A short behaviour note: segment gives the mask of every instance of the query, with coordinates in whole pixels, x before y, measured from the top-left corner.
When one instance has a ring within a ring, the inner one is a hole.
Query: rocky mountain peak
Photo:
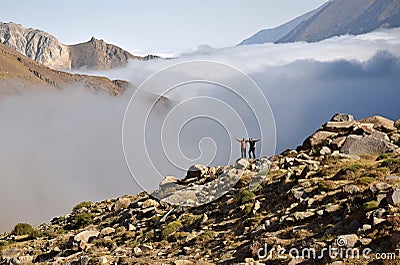
[[[166,177],[160,184],[159,190],[152,194],[145,192],[136,195],[104,200],[100,202],[82,202],[74,207],[71,213],[53,219],[48,223],[35,227],[25,224],[17,224],[13,231],[0,235],[0,264],[14,264],[42,262],[64,264],[150,264],[173,264],[301,264],[309,264],[311,259],[313,264],[338,264],[336,258],[322,249],[331,247],[344,252],[369,248],[371,255],[382,251],[394,253],[400,246],[400,120],[395,122],[383,117],[375,116],[359,120],[348,114],[337,114],[296,150],[288,150],[280,154],[256,159],[238,159],[233,165],[223,166],[192,165],[184,178]],[[279,255],[263,256],[266,245],[270,248],[295,249],[299,252],[311,249],[318,253],[318,258],[298,259],[286,254],[284,261]],[[237,183],[219,198],[203,201],[205,192],[212,196],[218,193],[225,180]],[[350,153],[344,147],[347,141],[353,143],[353,137],[360,141]],[[340,263],[354,264],[352,257],[341,257]],[[370,259],[360,256],[356,264],[368,264]],[[384,152],[380,149],[381,142],[393,149]],[[363,139],[375,139],[379,144]],[[193,199],[201,204],[192,205]]]

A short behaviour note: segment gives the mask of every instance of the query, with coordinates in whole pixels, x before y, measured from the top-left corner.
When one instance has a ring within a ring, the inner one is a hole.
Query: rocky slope
[[[316,13],[327,5],[326,3],[320,7],[296,18],[277,27],[268,29],[263,29],[259,31],[255,34],[244,40],[237,46],[244,45],[248,45],[268,43],[273,43],[279,40],[285,36],[301,23],[308,19]]]
[[[51,69],[41,64],[30,59],[10,48],[0,43],[0,98],[8,94],[13,94],[21,92],[27,89],[38,88],[53,88],[61,90],[62,89],[74,86],[85,87],[97,91],[103,91],[115,95],[119,95],[132,84],[125,81],[119,80],[110,80],[104,77],[100,77],[76,74],[72,74]]]
[[[333,0],[311,17],[300,24],[284,37],[277,42],[284,43],[300,41],[314,42],[335,36],[347,34],[351,34],[355,35],[370,32],[379,28],[391,28],[400,26],[400,0],[354,0],[350,1],[344,0]]]
[[[53,36],[41,30],[26,28],[19,24],[11,23],[0,23],[0,42],[25,55],[31,59],[54,69],[61,70],[79,69],[83,67],[93,69],[109,69],[115,67],[121,66],[127,63],[128,59],[136,59],[145,60],[152,59],[157,56],[150,56],[142,57],[133,55],[119,47],[109,44],[102,40],[98,40],[93,37],[89,42],[72,45],[66,45],[61,43]]]
[[[299,250],[312,248],[321,253],[322,248],[335,247],[341,250],[371,248],[371,257],[377,253],[389,253],[400,247],[400,119],[396,122],[377,116],[355,121],[351,115],[337,114],[295,150],[288,150],[279,155],[257,159],[239,159],[234,165],[219,167],[193,166],[183,180],[168,176],[161,184],[156,198],[145,192],[132,196],[126,196],[94,203],[84,202],[74,207],[70,214],[54,218],[51,222],[33,228],[25,224],[17,225],[13,231],[0,236],[1,253],[0,264],[180,264],[388,264],[398,264],[398,260],[367,260],[363,256],[361,260],[329,255],[325,252],[314,260],[293,259],[287,252],[280,258],[275,251],[271,257],[262,256],[265,247],[288,250],[292,248]],[[238,181],[224,196],[205,204],[188,207],[188,199],[177,195],[181,190],[194,191],[188,196],[198,202],[202,199],[197,192],[215,180],[227,176],[239,176]]]

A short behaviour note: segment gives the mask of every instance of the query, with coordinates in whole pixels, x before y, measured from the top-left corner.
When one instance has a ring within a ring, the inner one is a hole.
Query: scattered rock
[[[389,194],[388,193],[387,199],[388,203],[395,206],[400,206],[400,190],[398,189],[395,190]]]
[[[195,178],[199,178],[204,175],[207,174],[208,170],[208,167],[200,164],[195,164],[190,167],[187,172],[186,179]]]
[[[305,148],[309,148],[323,144],[327,139],[332,138],[337,135],[337,133],[326,131],[318,131],[316,132],[308,138],[307,138],[303,144],[304,149]]]
[[[189,260],[175,260],[174,263],[174,265],[194,265],[195,263]]]
[[[359,189],[357,185],[351,184],[353,185],[347,185],[343,187],[343,190],[345,193],[353,195],[358,193],[359,191]]]
[[[359,240],[359,237],[355,234],[345,234],[347,235],[342,235],[338,236],[336,243],[338,246],[342,247],[353,248]]]
[[[334,132],[348,132],[352,131],[354,124],[355,126],[355,121],[344,121],[340,122],[328,122],[322,126],[325,131]]]

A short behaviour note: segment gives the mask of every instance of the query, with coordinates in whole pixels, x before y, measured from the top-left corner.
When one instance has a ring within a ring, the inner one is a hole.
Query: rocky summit
[[[13,230],[0,236],[1,255],[0,264],[244,264],[398,264],[399,257],[391,255],[392,259],[377,259],[378,255],[395,253],[400,247],[400,120],[394,122],[379,115],[356,121],[350,114],[337,114],[295,150],[287,150],[280,154],[258,159],[238,159],[234,165],[211,167],[200,165],[193,165],[182,180],[169,175],[160,184],[160,189],[150,194],[145,192],[135,195],[95,202],[83,202],[75,206],[70,214],[53,218],[50,222],[36,227],[26,224],[17,224]],[[229,188],[221,195],[216,180],[223,186],[227,180]],[[369,255],[350,256],[356,250]],[[204,194],[219,195],[206,201]],[[333,248],[340,252],[335,255],[325,250]]]

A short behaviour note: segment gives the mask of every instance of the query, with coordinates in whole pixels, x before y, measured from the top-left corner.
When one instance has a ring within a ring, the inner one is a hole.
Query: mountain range
[[[34,87],[49,88],[55,88],[60,90],[68,86],[77,85],[97,91],[104,91],[113,95],[120,95],[131,85],[129,82],[120,80],[113,80],[103,77],[93,76],[78,74],[73,74],[52,69],[31,59],[3,44],[0,44],[0,98],[5,95],[18,93],[26,89]]]
[[[317,9],[273,29],[262,30],[249,38],[241,42],[239,45],[258,44],[271,42],[278,43],[286,43],[302,41],[311,42],[315,42],[332,37],[348,34],[356,35],[366,33],[381,28],[391,28],[400,26],[400,0],[354,0],[350,1],[344,0],[331,0]]]
[[[99,40],[93,37],[88,42],[71,45],[66,45],[60,42],[52,35],[46,32],[36,29],[26,28],[19,24],[13,23],[0,23],[0,43],[4,44],[21,53],[29,58],[56,70],[67,70],[83,68],[103,70],[121,66],[127,63],[129,59],[145,60],[154,58],[154,56],[148,56],[142,57],[133,55],[119,47],[107,43],[103,40]]]

